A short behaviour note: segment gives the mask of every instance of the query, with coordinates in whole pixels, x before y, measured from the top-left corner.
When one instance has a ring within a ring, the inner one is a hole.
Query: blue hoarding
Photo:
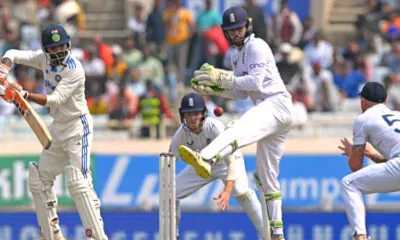
[[[254,228],[244,213],[219,213],[196,212],[183,214],[180,229],[180,240],[256,240],[257,238]],[[284,219],[286,240],[351,240],[351,231],[344,213],[284,213]],[[119,213],[103,212],[103,216],[106,232],[110,240],[158,240],[158,215],[154,212],[135,212]],[[31,240],[39,237],[35,214],[31,213],[0,213],[0,240]],[[367,226],[368,232],[372,239],[387,240],[400,240],[400,221],[397,213],[369,213],[367,217]],[[79,216],[75,213],[61,213],[59,217],[63,232],[67,239],[76,240],[85,239],[83,229],[80,223]]]
[[[324,205],[343,207],[343,201],[341,197],[340,182],[342,177],[350,173],[347,163],[347,158],[339,155],[286,155],[281,159],[280,174],[280,180],[283,197],[283,208],[317,208]],[[95,170],[95,187],[104,207],[113,207],[134,208],[158,205],[158,155],[97,155]],[[209,207],[213,202],[212,197],[224,188],[221,181],[215,181],[182,201],[182,207]],[[372,194],[365,197],[366,206],[398,205],[400,201],[399,192],[389,194]],[[252,176],[256,168],[255,156],[245,156],[245,162],[251,188],[256,189]],[[181,171],[186,166],[180,159],[177,164],[177,172]],[[233,198],[230,206],[239,206]]]

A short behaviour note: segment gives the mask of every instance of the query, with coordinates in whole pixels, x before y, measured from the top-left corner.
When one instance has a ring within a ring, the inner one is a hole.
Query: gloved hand
[[[224,89],[217,87],[213,86],[201,85],[196,82],[194,78],[191,79],[191,84],[194,90],[201,95],[210,95],[219,96],[220,94]]]
[[[6,87],[2,86],[1,87],[6,89],[4,91],[4,95],[0,96],[7,102],[12,103],[15,98],[16,94],[17,94],[15,89],[14,89],[10,87],[5,88]]]
[[[3,97],[5,95],[6,87],[2,85],[0,85],[0,96]]]
[[[28,91],[23,90],[22,86],[16,82],[11,82],[13,83],[9,83],[9,86],[19,92],[23,98],[27,99],[29,94]]]
[[[217,96],[220,94],[218,93],[213,91],[211,87],[210,86],[202,85],[192,85],[193,89],[199,94],[203,96],[213,96],[213,95]]]
[[[8,66],[4,64],[0,64],[0,82],[1,82],[6,79],[9,73],[10,69],[10,67],[8,67]]]
[[[194,73],[194,78],[197,83],[201,85],[214,86],[219,87],[225,89],[232,89],[233,87],[233,72],[216,68],[213,66],[206,63],[199,69],[201,70],[196,70]]]

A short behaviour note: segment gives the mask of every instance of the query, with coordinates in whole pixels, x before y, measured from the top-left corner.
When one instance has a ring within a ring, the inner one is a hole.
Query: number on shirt
[[[388,125],[391,126],[396,122],[400,122],[400,117],[396,115],[390,114],[385,114],[387,115],[382,115],[383,118]],[[395,128],[394,131],[398,133],[400,133],[400,129],[399,128]]]

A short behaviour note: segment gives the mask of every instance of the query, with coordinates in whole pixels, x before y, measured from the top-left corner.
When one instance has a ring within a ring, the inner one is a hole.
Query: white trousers
[[[66,166],[70,164],[80,169],[85,178],[87,178],[90,184],[92,183],[92,179],[90,171],[90,155],[93,136],[93,121],[90,115],[87,114],[72,122],[66,123],[64,127],[60,128],[60,124],[53,123],[50,127],[50,132],[53,137],[53,142],[49,149],[42,151],[39,162],[39,171],[40,177],[45,186],[52,185],[57,175],[63,172]]]
[[[346,213],[350,224],[358,236],[362,234],[367,235],[366,226],[366,211],[363,200],[363,194],[380,193],[386,193],[400,191],[400,158],[395,158],[385,163],[376,164],[370,165],[346,176],[342,180],[342,192]]]

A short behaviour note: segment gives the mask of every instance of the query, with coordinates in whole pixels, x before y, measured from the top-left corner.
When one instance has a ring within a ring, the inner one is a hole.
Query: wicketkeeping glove
[[[219,96],[220,94],[220,92],[224,91],[224,89],[217,87],[213,86],[201,85],[196,82],[194,78],[191,79],[191,84],[194,90],[199,94],[204,96],[205,95],[210,95]]]
[[[197,83],[201,85],[214,86],[225,89],[232,89],[233,87],[233,72],[216,68],[213,66],[206,63],[202,66],[200,70],[196,70],[194,73],[194,78]]]

